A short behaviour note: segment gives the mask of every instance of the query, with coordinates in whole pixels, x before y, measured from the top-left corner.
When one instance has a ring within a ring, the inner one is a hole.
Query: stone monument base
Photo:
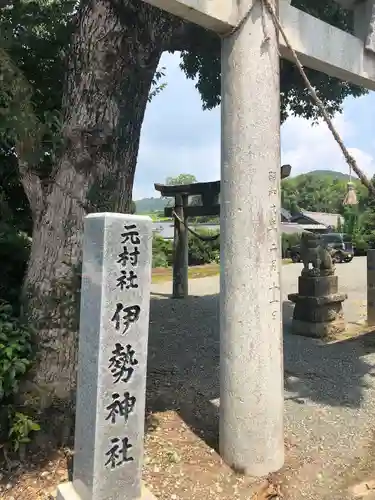
[[[81,497],[76,491],[74,487],[72,482],[68,482],[59,485],[57,491],[57,496],[56,500],[86,500]],[[142,492],[140,497],[133,500],[157,500],[155,496],[144,486],[142,486]]]
[[[338,286],[338,280],[337,276],[322,276],[318,277],[304,276],[299,276],[298,293],[288,295],[288,299],[295,304],[292,326],[292,333],[304,336],[318,338],[331,338],[345,331],[345,324],[342,305],[343,301],[347,298],[347,294],[341,294],[337,292]]]
[[[310,337],[315,338],[332,338],[339,334],[343,333],[346,327],[344,319],[338,320],[329,322],[313,323],[307,322],[305,321],[293,320],[292,327],[292,333],[298,335]]]

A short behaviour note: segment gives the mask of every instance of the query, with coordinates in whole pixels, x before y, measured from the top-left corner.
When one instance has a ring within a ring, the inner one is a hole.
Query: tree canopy
[[[166,180],[166,185],[182,185],[196,183],[197,181],[196,177],[192,174],[186,174],[182,173],[174,177],[168,177]]]
[[[35,128],[35,123],[28,120],[29,109],[25,109],[28,100],[39,123],[48,124],[42,135],[42,141],[35,162],[38,166],[38,171],[46,181],[51,173],[53,162],[53,151],[56,147],[52,133],[58,134],[58,129],[51,124],[51,118],[62,112],[62,98],[65,67],[64,62],[69,49],[70,38],[74,24],[75,0],[32,1],[16,0],[0,11],[2,86],[0,93],[0,102],[4,111],[0,117],[0,178],[2,189],[0,199],[2,214],[12,214],[15,223],[30,233],[32,224],[27,201],[19,180],[16,157],[15,142]],[[189,25],[188,36],[184,38],[181,48],[181,67],[187,77],[197,79],[196,86],[201,95],[203,108],[208,109],[220,104],[220,40],[218,36],[196,26]],[[296,115],[311,119],[317,118],[317,112],[295,67],[289,61],[281,61],[281,116],[283,120],[289,115]],[[363,94],[365,90],[311,70],[307,70],[310,79],[331,114],[340,111],[344,99],[349,95],[356,96]],[[350,13],[339,8],[334,0],[294,0],[295,6],[344,30],[351,31],[352,18]],[[159,71],[155,76],[151,97],[157,94],[164,86],[156,87],[163,73]],[[19,78],[15,78],[15,69],[19,70],[27,83],[26,90]],[[5,54],[11,64],[6,63]]]
[[[293,214],[301,209],[309,211],[337,213],[343,213],[344,209],[343,202],[347,189],[348,177],[336,177],[335,172],[317,175],[313,173],[299,175],[282,181],[282,206]],[[354,182],[358,200],[358,208],[361,213],[366,209],[368,202],[368,191],[359,181],[355,180]]]
[[[220,40],[218,36],[196,27],[193,34],[189,39],[186,47],[182,52],[181,67],[188,78],[197,79],[196,87],[201,94],[204,109],[210,109],[220,104]],[[319,115],[318,110],[312,102],[296,66],[285,60],[281,60],[280,82],[281,86],[281,117],[283,121],[290,115],[300,116],[309,119],[316,119]],[[306,73],[312,84],[331,115],[339,111],[345,98],[349,96],[359,96],[367,92],[358,87],[309,69],[305,68]],[[345,31],[352,32],[353,28],[353,17],[351,12],[341,9],[334,0],[293,0],[292,5]]]
[[[76,2],[71,0],[33,1],[15,0],[8,7],[0,9],[0,60],[2,83],[0,90],[0,101],[2,109],[0,116],[0,184],[2,191],[0,197],[0,215],[26,232],[31,233],[32,221],[29,204],[19,179],[18,162],[20,155],[28,155],[28,160],[38,166],[38,173],[46,180],[51,172],[58,132],[51,120],[62,112],[62,96],[65,67],[64,56],[68,50],[73,24],[73,10]],[[33,159],[29,157],[31,151],[26,151],[25,144],[30,138],[34,138],[39,131],[38,146],[32,148]]]

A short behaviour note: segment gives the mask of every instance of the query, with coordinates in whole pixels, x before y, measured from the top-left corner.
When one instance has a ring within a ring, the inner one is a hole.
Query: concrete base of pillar
[[[80,495],[79,496],[74,487],[72,482],[67,482],[69,483],[64,483],[58,486],[57,493],[57,500],[83,500]],[[155,496],[145,487],[143,485],[141,497],[133,500],[157,500]]]

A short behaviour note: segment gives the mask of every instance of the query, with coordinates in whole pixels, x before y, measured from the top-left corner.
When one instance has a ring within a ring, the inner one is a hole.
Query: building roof
[[[283,208],[281,208],[281,218],[288,222],[290,222],[292,217],[290,212],[287,210]]]
[[[317,224],[325,226],[326,228],[331,227],[336,227],[339,216],[343,225],[345,219],[339,214],[327,213],[321,212],[301,211],[300,213],[293,216],[291,220],[293,221],[298,220],[301,216],[308,219],[313,224]],[[310,223],[306,221],[306,224]]]
[[[309,231],[318,230],[325,231],[332,226],[328,226],[321,224],[298,224],[301,228],[302,231],[308,230]]]
[[[297,223],[282,222],[281,225],[281,232],[284,233],[289,234],[300,233],[304,232],[304,227],[301,225]]]

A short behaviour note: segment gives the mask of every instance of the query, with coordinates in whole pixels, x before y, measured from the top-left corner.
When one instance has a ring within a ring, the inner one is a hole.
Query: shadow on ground
[[[181,300],[170,299],[168,295],[157,294],[152,298],[151,303],[147,391],[147,406],[150,413],[174,409],[188,425],[213,448],[217,449],[218,429],[218,415],[217,406],[211,402],[219,398],[219,295],[194,296]],[[308,400],[335,407],[342,406],[357,408],[361,405],[363,391],[369,386],[364,379],[366,375],[371,375],[373,367],[363,358],[368,352],[375,352],[375,332],[364,335],[358,338],[327,344],[317,340],[294,336],[288,333],[294,305],[287,301],[283,303],[285,379],[285,399]]]

